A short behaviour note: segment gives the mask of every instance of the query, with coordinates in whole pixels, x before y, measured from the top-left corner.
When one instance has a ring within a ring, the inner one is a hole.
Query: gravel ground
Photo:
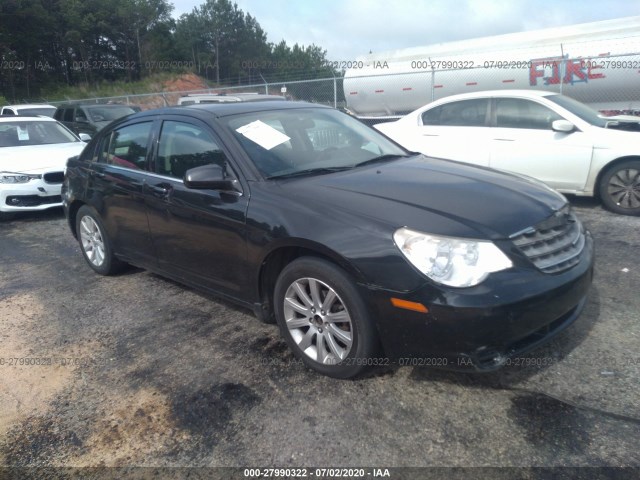
[[[0,225],[0,465],[24,467],[211,467],[281,467],[304,466],[434,467],[640,466],[640,414],[638,409],[640,394],[640,268],[636,265],[640,220],[608,213],[592,200],[572,199],[573,205],[596,239],[597,262],[595,279],[587,307],[577,322],[553,341],[500,371],[489,374],[464,374],[409,367],[376,371],[356,381],[336,381],[308,371],[289,353],[275,326],[262,324],[248,312],[142,270],[132,269],[116,277],[99,277],[86,265],[60,210],[21,216]]]

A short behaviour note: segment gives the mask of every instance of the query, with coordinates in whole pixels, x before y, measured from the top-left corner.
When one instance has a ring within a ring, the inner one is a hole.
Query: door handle
[[[94,171],[92,170],[90,173],[91,176],[94,177],[100,178],[102,179],[106,177],[106,174],[102,172]]]
[[[506,141],[511,142],[515,141],[515,139],[501,138],[496,138],[493,140],[498,141]]]
[[[171,190],[171,186],[166,183],[162,183],[155,185],[148,185],[148,187],[151,192],[153,196],[160,198],[166,198],[169,194]]]

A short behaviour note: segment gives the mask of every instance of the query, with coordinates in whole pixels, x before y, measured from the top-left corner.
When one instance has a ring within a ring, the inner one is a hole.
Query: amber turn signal
[[[395,307],[405,309],[422,313],[428,313],[429,311],[427,307],[422,304],[417,302],[413,302],[397,298],[392,297],[391,302]]]

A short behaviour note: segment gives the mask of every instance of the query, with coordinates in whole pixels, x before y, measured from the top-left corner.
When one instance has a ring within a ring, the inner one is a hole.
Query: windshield
[[[231,116],[224,120],[260,172],[268,178],[328,172],[352,168],[378,158],[382,161],[391,161],[399,156],[405,156],[407,152],[393,143],[381,134],[351,117],[335,110],[322,108],[271,110]]]
[[[19,108],[19,113],[22,115],[42,115],[50,117],[53,117],[54,113],[55,113],[56,109],[55,107],[30,107],[28,108]]]
[[[87,108],[91,117],[94,122],[109,121],[115,120],[128,115],[135,113],[135,111],[133,108],[126,106],[98,106],[94,107]]]
[[[29,146],[49,144],[71,143],[80,141],[71,132],[61,125],[54,121],[17,121],[0,122],[0,147],[8,147]]]
[[[597,111],[586,105],[569,97],[561,95],[550,95],[545,98],[559,105],[585,121],[593,125],[605,128],[607,121],[607,119],[601,117]]]

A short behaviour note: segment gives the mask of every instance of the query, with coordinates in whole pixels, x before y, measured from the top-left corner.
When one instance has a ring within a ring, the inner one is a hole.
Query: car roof
[[[20,109],[25,108],[41,108],[46,107],[57,108],[53,105],[47,104],[19,104],[15,105],[6,105],[1,108],[16,108]]]
[[[18,115],[20,116],[12,115],[5,116],[0,116],[0,122],[4,123],[13,121],[28,122],[34,122],[38,121],[53,122],[58,123],[57,120],[47,116],[31,115]]]
[[[111,104],[91,103],[64,103],[66,104],[61,104],[56,107],[58,108],[81,107],[99,107],[103,108],[108,107],[106,108],[113,107],[131,107],[129,108],[137,107],[137,105],[120,104],[116,104],[112,103]]]
[[[447,102],[453,100],[495,97],[518,97],[539,98],[560,94],[556,92],[536,90],[518,89],[512,89],[508,90],[492,90],[472,92],[453,95],[441,98],[434,102],[431,103]]]
[[[180,100],[203,100],[212,99],[224,101],[249,101],[272,100],[276,101],[279,100],[283,100],[283,97],[279,95],[275,95],[255,93],[242,93],[230,94],[211,93],[207,94],[188,94],[180,97]]]
[[[287,101],[270,101],[266,102],[235,102],[214,104],[210,103],[206,104],[196,104],[184,106],[176,106],[150,110],[140,112],[125,118],[128,120],[132,118],[139,118],[149,116],[174,114],[179,115],[188,112],[194,116],[202,118],[213,115],[218,118],[238,114],[276,110],[289,110],[305,108],[316,108],[331,109],[329,107],[322,105],[305,102]]]

